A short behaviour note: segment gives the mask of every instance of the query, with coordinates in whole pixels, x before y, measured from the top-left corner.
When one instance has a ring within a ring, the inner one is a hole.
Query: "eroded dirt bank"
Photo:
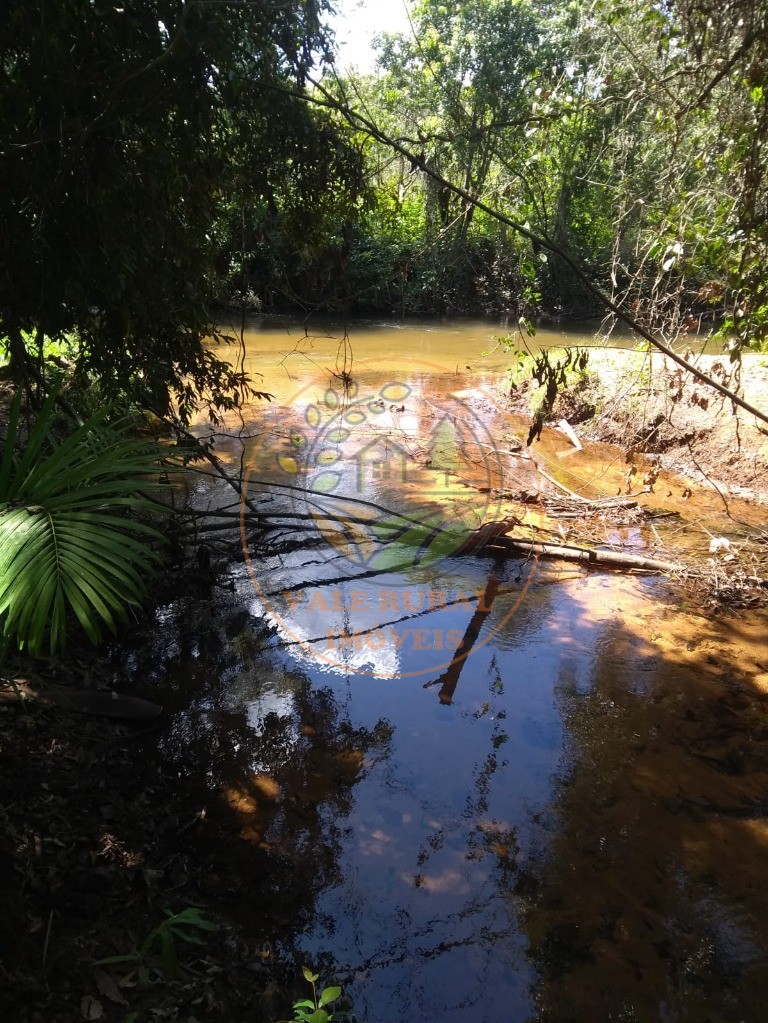
[[[685,372],[663,355],[611,349],[590,350],[589,365],[583,374],[569,376],[568,386],[558,395],[550,421],[550,426],[565,418],[583,441],[598,441],[618,445],[629,464],[635,455],[647,455],[665,469],[682,474],[694,481],[719,489],[724,495],[747,497],[764,503],[768,502],[768,434],[763,424]],[[698,367],[764,411],[768,408],[768,356],[745,355],[740,365],[733,365],[726,356],[700,355],[692,359]],[[505,396],[512,410],[529,415],[542,395],[534,381],[523,380]]]

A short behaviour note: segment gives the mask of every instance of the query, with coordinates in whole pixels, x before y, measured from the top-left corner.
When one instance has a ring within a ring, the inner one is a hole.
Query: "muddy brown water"
[[[212,852],[205,885],[268,955],[342,983],[359,1021],[693,1021],[760,1021],[768,973],[768,634],[764,615],[696,615],[670,582],[458,551],[466,529],[510,513],[509,490],[537,490],[536,468],[518,458],[516,440],[525,427],[496,407],[493,388],[509,359],[492,341],[504,328],[487,324],[362,324],[303,333],[302,327],[264,323],[246,333],[245,363],[276,399],[248,410],[217,448],[229,463],[247,468],[251,506],[286,526],[269,556],[246,520],[241,554],[213,552],[227,585],[196,582],[159,610],[145,641],[123,664],[168,704],[171,719],[161,742],[166,768],[200,785],[208,811],[195,839]],[[614,451],[569,454],[567,440],[549,432],[536,452],[540,463],[588,493],[613,493],[625,470]],[[606,541],[651,550],[660,538],[632,525],[605,528]],[[189,494],[198,507],[220,507],[232,499],[214,480],[200,480]],[[716,500],[695,495],[690,518],[723,533]],[[654,499],[678,504],[685,482],[669,476]],[[410,517],[407,523],[368,506],[368,500]],[[532,499],[528,522],[543,521]],[[560,332],[538,340],[562,344]]]

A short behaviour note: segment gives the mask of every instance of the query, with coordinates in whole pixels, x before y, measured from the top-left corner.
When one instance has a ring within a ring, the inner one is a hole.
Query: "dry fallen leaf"
[[[81,1001],[81,1012],[83,1020],[88,1021],[96,1021],[102,1019],[103,1015],[103,1004],[90,995],[85,995]]]
[[[100,994],[117,1004],[124,1005],[128,1004],[126,1000],[115,981],[106,971],[99,969],[94,972],[94,979]]]

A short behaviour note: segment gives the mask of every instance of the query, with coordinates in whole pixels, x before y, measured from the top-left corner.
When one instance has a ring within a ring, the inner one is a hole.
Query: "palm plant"
[[[150,544],[162,534],[130,513],[158,506],[145,493],[157,485],[158,446],[128,436],[126,425],[107,426],[108,408],[104,408],[62,440],[57,440],[52,429],[55,407],[55,394],[47,399],[22,445],[20,421],[21,394],[13,401],[0,466],[0,626],[3,646],[11,642],[37,655],[48,644],[51,653],[64,646],[68,621],[72,612],[89,638],[98,643],[104,626],[114,633],[117,619],[125,619],[128,606],[138,604],[145,593],[144,578],[158,559]]]

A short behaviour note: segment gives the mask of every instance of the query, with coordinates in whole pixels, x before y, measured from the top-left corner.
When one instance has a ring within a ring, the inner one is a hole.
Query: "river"
[[[700,615],[687,607],[684,591],[670,582],[532,560],[490,557],[466,548],[467,532],[485,521],[514,518],[531,533],[547,522],[537,466],[591,496],[614,494],[625,470],[615,452],[573,453],[567,439],[547,430],[531,464],[519,448],[528,424],[505,415],[496,387],[511,357],[496,340],[503,328],[481,323],[324,325],[321,329],[264,321],[246,330],[241,358],[260,388],[274,396],[248,408],[214,449],[249,478],[241,550],[210,545],[220,576],[164,603],[124,665],[170,708],[170,721],[161,743],[166,768],[205,792],[207,829],[196,841],[213,852],[205,887],[271,959],[317,968],[325,982],[338,981],[364,1023],[439,1020],[443,1023],[751,1020],[762,1019],[768,942],[768,898],[764,881],[768,834],[768,634],[758,613]],[[656,542],[648,529],[629,521],[599,528],[629,549],[649,550]],[[213,478],[201,478],[188,493],[196,508],[222,507],[233,499]],[[250,511],[286,525],[266,542]],[[542,331],[532,343],[556,346],[579,335]]]

